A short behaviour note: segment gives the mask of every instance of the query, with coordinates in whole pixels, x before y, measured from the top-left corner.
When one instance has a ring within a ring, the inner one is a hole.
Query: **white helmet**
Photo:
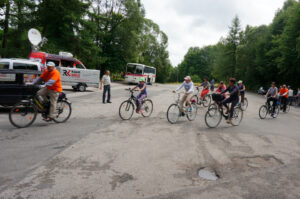
[[[51,67],[55,67],[55,63],[50,61],[50,62],[47,63],[47,66]]]

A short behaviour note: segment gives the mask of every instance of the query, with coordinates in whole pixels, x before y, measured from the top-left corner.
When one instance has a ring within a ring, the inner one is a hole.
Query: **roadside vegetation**
[[[191,75],[194,82],[200,82],[206,75],[209,79],[226,80],[231,76],[244,80],[248,89],[256,89],[260,86],[266,85],[275,80],[278,84],[285,83],[295,87],[300,87],[300,0],[287,0],[281,9],[277,11],[271,24],[254,27],[248,25],[242,30],[241,23],[238,17],[234,18],[229,28],[228,35],[221,38],[217,44],[203,47],[191,47],[186,54],[182,62],[177,66],[171,66],[167,49],[168,45],[168,37],[159,27],[156,23],[144,17],[146,12],[140,0],[37,0],[1,0],[0,5],[0,57],[19,57],[28,58],[31,48],[27,38],[27,31],[31,28],[37,28],[48,40],[41,50],[50,53],[57,53],[61,51],[70,51],[89,68],[105,70],[110,69],[113,74],[119,74],[125,70],[126,63],[135,62],[157,67],[157,82],[181,82],[184,76]]]
[[[182,80],[186,75],[192,75],[193,80],[197,81],[205,76],[219,80],[226,80],[230,77],[235,77],[244,81],[248,89],[256,89],[260,86],[265,86],[270,84],[270,82],[275,81],[279,84],[285,83],[294,87],[300,87],[300,2],[295,0],[287,0],[281,9],[277,11],[271,24],[254,27],[248,25],[245,29],[241,29],[240,21],[238,17],[234,17],[227,36],[221,38],[219,42],[215,45],[207,46],[202,48],[196,47],[191,47],[186,54],[183,61],[177,67],[173,68],[169,80],[174,82]]]

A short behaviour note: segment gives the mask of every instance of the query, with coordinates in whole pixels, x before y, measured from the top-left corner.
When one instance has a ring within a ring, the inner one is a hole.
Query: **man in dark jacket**
[[[229,113],[229,119],[228,117],[227,123],[230,124],[232,123],[232,119],[235,106],[236,106],[239,101],[239,90],[238,86],[235,85],[236,81],[236,79],[234,78],[230,78],[229,81],[229,85],[226,90],[222,91],[221,94],[228,92],[230,93],[230,97],[224,100],[222,103],[227,109],[227,113]],[[229,109],[228,104],[231,103],[230,112],[229,111]]]

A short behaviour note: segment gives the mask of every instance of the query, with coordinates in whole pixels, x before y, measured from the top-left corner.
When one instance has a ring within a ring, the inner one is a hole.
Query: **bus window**
[[[137,65],[136,68],[136,74],[143,74],[143,66],[141,66]]]
[[[127,71],[125,71],[129,74],[135,74],[136,70],[136,66],[131,64],[128,64],[127,67]]]
[[[144,73],[151,74],[155,74],[156,72],[156,70],[154,68],[146,67],[145,66]]]

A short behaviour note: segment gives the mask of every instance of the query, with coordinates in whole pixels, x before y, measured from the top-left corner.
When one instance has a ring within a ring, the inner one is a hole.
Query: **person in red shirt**
[[[47,70],[43,72],[43,74],[33,82],[34,85],[39,83],[43,80],[45,83],[45,87],[42,88],[36,93],[43,98],[43,101],[46,101],[46,97],[49,96],[50,98],[50,107],[49,116],[45,119],[43,120],[48,121],[50,121],[55,117],[54,112],[55,114],[57,102],[59,95],[62,91],[61,77],[59,71],[55,69],[55,64],[52,62],[48,62],[47,65]]]
[[[281,89],[280,90],[280,101],[283,105],[283,112],[286,112],[286,108],[288,100],[288,90],[286,86],[287,85],[283,85]]]
[[[216,92],[221,94],[222,92],[223,91],[227,89],[227,88],[223,81],[222,80],[216,90]],[[223,95],[226,99],[226,94],[222,94]]]

